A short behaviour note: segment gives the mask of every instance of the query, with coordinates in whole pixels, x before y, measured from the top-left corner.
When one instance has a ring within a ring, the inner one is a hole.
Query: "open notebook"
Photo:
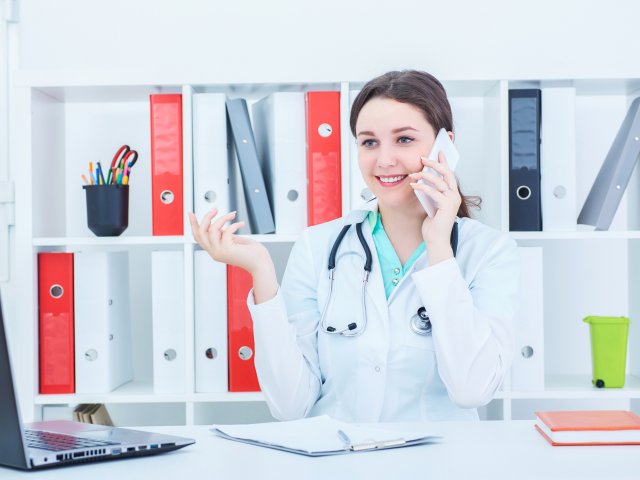
[[[393,430],[375,427],[366,427],[339,421],[326,415],[293,421],[238,425],[214,425],[211,430],[216,434],[227,439],[309,456],[320,456],[341,454],[350,452],[389,449],[435,442],[441,438],[425,432]]]

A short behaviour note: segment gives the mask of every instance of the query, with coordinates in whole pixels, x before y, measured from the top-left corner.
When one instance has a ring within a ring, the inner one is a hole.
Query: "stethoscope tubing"
[[[365,331],[367,323],[366,298],[366,288],[371,270],[372,260],[372,253],[364,237],[362,230],[362,222],[356,224],[356,233],[365,254],[364,276],[363,277],[361,298],[363,317],[363,324],[359,329],[356,323],[351,323],[344,329],[338,331],[333,326],[326,326],[326,317],[333,293],[334,273],[336,266],[336,259],[337,253],[342,241],[352,224],[348,224],[344,226],[338,235],[331,249],[328,260],[329,280],[329,290],[327,300],[323,309],[321,316],[320,328],[327,334],[338,334],[342,336],[352,337],[359,335]],[[458,244],[458,225],[455,221],[450,236],[450,244],[455,258]],[[412,330],[419,335],[424,335],[430,333],[431,329],[429,323],[429,328],[420,333],[416,331],[412,322]]]

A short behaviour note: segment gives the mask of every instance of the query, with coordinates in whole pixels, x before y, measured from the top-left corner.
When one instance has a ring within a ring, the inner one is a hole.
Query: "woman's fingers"
[[[232,224],[224,228],[223,228],[221,236],[221,243],[224,245],[228,245],[234,241],[233,235],[241,228],[245,225],[245,221],[240,221]]]
[[[442,175],[444,179],[447,183],[452,189],[456,189],[457,185],[457,181],[454,173],[449,166],[449,164],[443,152],[439,152],[439,162],[433,162],[433,167],[436,171]]]
[[[209,231],[208,235],[211,242],[217,245],[221,242],[222,236],[224,229],[224,225],[235,218],[237,212],[233,211],[223,215],[210,224]]]
[[[409,185],[415,190],[419,190],[431,198],[435,203],[438,210],[446,206],[451,206],[453,208],[457,209],[460,203],[460,197],[446,194],[450,191],[446,185],[444,191],[438,190],[439,187],[435,187],[427,183],[415,183],[413,182]]]
[[[425,166],[430,167],[442,176],[448,187],[453,190],[457,190],[457,181],[454,172],[450,169],[446,163],[446,160],[443,153],[441,151],[440,156],[440,160],[445,159],[444,163],[432,161],[422,157],[423,163]]]
[[[411,174],[412,179],[417,180],[421,179],[427,182],[432,186],[436,188],[438,191],[442,192],[446,191],[450,189],[449,185],[445,181],[440,175],[436,175],[432,173],[428,172],[421,172],[418,174]]]
[[[443,193],[432,186],[425,183],[410,183],[411,187],[415,190],[419,190],[423,192],[435,201],[438,208],[446,198]]]
[[[455,181],[453,186],[451,185],[440,175],[429,172],[421,172],[416,174],[410,174],[411,178],[416,182],[420,180],[424,181],[420,183],[426,183],[433,187],[437,190],[441,192],[453,191],[457,191],[457,185]]]
[[[201,242],[204,242],[208,246],[210,242],[209,231],[211,225],[211,221],[214,216],[218,213],[218,208],[214,208],[208,212],[203,218],[200,223],[198,228],[198,232],[200,240],[201,245],[205,246]]]

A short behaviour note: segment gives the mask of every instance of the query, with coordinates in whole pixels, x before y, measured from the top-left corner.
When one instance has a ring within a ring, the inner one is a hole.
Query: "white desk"
[[[640,478],[640,446],[590,447],[552,447],[535,430],[531,421],[507,422],[443,422],[428,425],[428,430],[444,437],[441,443],[382,451],[313,458],[221,439],[210,433],[207,426],[183,427],[145,427],[146,430],[190,437],[196,439],[196,444],[177,451],[150,457],[135,458],[57,468],[35,472],[21,472],[0,467],[0,480],[33,478],[42,479],[123,480],[137,478],[160,480],[219,479],[257,480],[266,479],[319,479],[360,478],[370,480],[381,478],[461,479],[482,478],[503,479],[598,478],[604,479],[625,478]]]

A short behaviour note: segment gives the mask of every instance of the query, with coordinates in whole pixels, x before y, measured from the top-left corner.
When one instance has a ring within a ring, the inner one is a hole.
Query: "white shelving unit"
[[[187,97],[204,92],[221,92],[254,100],[275,91],[337,90],[342,92],[343,185],[349,189],[349,175],[358,174],[354,159],[349,157],[351,136],[348,130],[348,93],[363,87],[362,78],[351,82],[310,83],[238,84],[194,84],[159,83],[152,76],[80,75],[75,72],[20,72],[16,78],[14,119],[20,123],[20,133],[15,140],[22,168],[16,179],[16,255],[21,268],[19,284],[24,291],[17,319],[11,325],[13,345],[29,353],[16,369],[24,416],[39,419],[46,406],[95,402],[132,407],[135,412],[150,408],[159,424],[166,409],[175,423],[210,423],[217,404],[226,403],[253,405],[264,400],[260,393],[195,393],[193,375],[193,253],[196,248],[185,217],[185,236],[151,237],[151,191],[148,95],[155,93],[180,93]],[[640,276],[634,267],[640,259],[640,181],[633,178],[610,231],[520,232],[512,234],[521,246],[542,246],[544,250],[545,356],[545,390],[528,392],[511,390],[508,379],[491,404],[482,410],[485,418],[530,418],[532,409],[556,401],[581,406],[586,401],[638,409],[640,404],[640,337],[640,301],[634,293],[640,286]],[[131,252],[132,309],[134,352],[134,381],[108,394],[84,395],[38,395],[37,348],[38,343],[37,252],[125,249]],[[484,204],[475,217],[500,231],[508,231],[508,89],[523,84],[506,79],[444,80],[454,112],[455,139],[462,158],[457,173],[464,194],[481,196]],[[187,394],[154,395],[152,391],[150,272],[150,252],[155,249],[181,250],[184,254],[186,305],[184,315],[187,337]],[[633,97],[640,95],[640,79],[569,79],[565,83],[576,87],[577,172],[577,203],[580,207]],[[96,238],[86,228],[86,212],[80,174],[86,171],[89,159],[107,161],[124,139],[141,154],[131,181],[129,229],[119,238]],[[588,314],[631,316],[626,387],[600,391],[591,386],[588,327],[580,320]],[[192,209],[191,110],[185,109],[183,121],[185,213]],[[258,235],[252,237],[273,249],[280,276],[295,235]],[[142,423],[145,419],[123,416],[123,422]],[[345,210],[349,208],[350,194],[344,191]],[[544,80],[526,84],[545,87]]]

